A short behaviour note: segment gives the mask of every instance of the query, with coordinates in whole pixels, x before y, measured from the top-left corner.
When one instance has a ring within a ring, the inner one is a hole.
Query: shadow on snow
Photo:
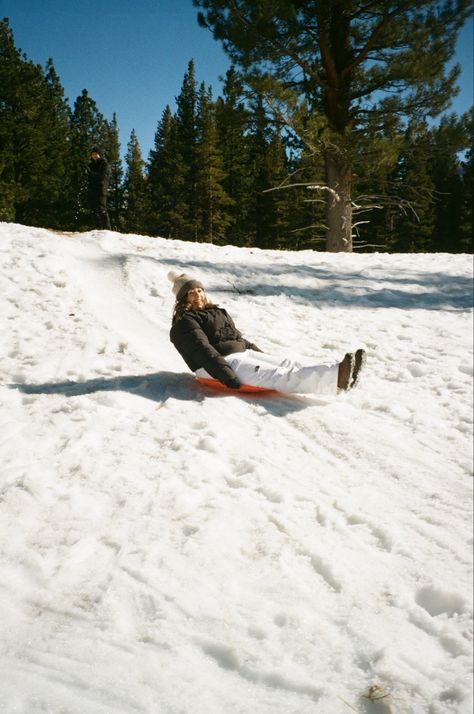
[[[198,384],[195,378],[190,374],[163,371],[144,375],[131,375],[107,378],[94,378],[83,381],[48,382],[41,384],[28,384],[22,383],[10,384],[8,388],[15,389],[26,395],[63,395],[67,397],[74,397],[102,392],[126,392],[163,404],[168,398],[187,401],[202,401],[207,398],[219,399],[226,398],[237,398],[263,407],[273,416],[283,416],[289,413],[301,410],[312,405],[324,406],[328,400],[290,394],[268,395],[220,392]]]
[[[407,270],[394,274],[397,269],[396,264],[392,266],[389,257],[370,267],[370,276],[365,265],[361,265],[361,270],[345,270],[342,263],[340,271],[333,266],[325,265],[322,258],[320,266],[283,263],[279,257],[277,262],[263,261],[254,265],[234,262],[186,261],[175,259],[160,259],[145,255],[117,253],[100,260],[104,265],[118,263],[122,271],[129,259],[154,262],[157,266],[168,266],[186,272],[203,270],[216,276],[231,269],[235,276],[235,281],[225,280],[224,284],[218,277],[210,278],[207,287],[209,292],[226,293],[257,296],[286,296],[328,307],[348,306],[353,307],[439,310],[469,310],[473,304],[473,284],[471,276],[456,275],[440,271],[435,272]],[[295,279],[315,280],[315,287],[290,284]],[[379,283],[380,287],[370,287]]]

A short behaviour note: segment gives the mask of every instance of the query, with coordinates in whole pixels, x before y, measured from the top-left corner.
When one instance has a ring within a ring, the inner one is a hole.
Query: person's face
[[[91,159],[95,161],[99,159],[100,158],[100,154],[97,152],[92,152],[91,155]]]
[[[187,292],[187,300],[189,305],[194,308],[203,308],[206,303],[205,291],[201,287],[196,287]]]

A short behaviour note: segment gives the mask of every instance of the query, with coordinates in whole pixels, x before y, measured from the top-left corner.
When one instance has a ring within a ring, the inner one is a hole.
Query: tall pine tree
[[[226,176],[223,167],[223,159],[216,122],[215,106],[212,100],[212,91],[202,83],[199,91],[197,121],[197,149],[196,153],[198,168],[196,178],[196,211],[198,236],[199,240],[212,243],[224,243],[227,229],[232,219],[229,211],[232,201],[226,192],[223,185]]]
[[[438,126],[431,128],[430,172],[435,185],[435,217],[434,226],[430,240],[430,248],[436,251],[451,252],[460,252],[466,249],[463,227],[465,203],[465,189],[461,153],[471,148],[472,126],[472,113],[464,115],[460,118],[453,114],[442,119]]]
[[[399,184],[397,194],[405,199],[407,210],[393,216],[393,223],[392,236],[388,248],[393,252],[413,252],[429,250],[431,236],[435,221],[434,195],[435,185],[431,174],[429,158],[430,132],[425,122],[419,124],[414,122],[407,128],[403,151],[400,155],[397,167],[396,178]]]
[[[108,210],[111,220],[112,229],[120,230],[121,220],[123,171],[120,149],[119,132],[116,113],[114,113],[111,122],[107,124],[106,133],[106,137],[104,141],[104,146],[105,154],[109,163],[110,171],[108,205]]]
[[[158,124],[154,140],[154,147],[150,152],[147,166],[149,203],[148,222],[148,230],[151,234],[169,238],[181,238],[184,234],[184,222],[183,218],[187,209],[184,190],[185,182],[184,162],[181,154],[177,131],[177,122],[169,105],[167,105]]]
[[[252,106],[252,114],[253,118],[248,136],[249,148],[249,155],[252,177],[250,201],[251,205],[250,215],[254,230],[252,244],[262,248],[275,248],[284,244],[288,228],[285,207],[288,201],[288,195],[283,192],[270,190],[283,183],[287,175],[285,151],[282,141],[266,113],[263,98],[259,95]]]
[[[146,227],[148,207],[148,195],[144,171],[145,163],[142,157],[140,146],[135,131],[132,129],[125,159],[126,165],[126,170],[123,193],[124,198],[123,217],[123,231],[130,233],[136,233],[141,234],[146,232]]]
[[[473,203],[474,199],[474,153],[472,147],[466,152],[465,160],[461,163],[463,193],[463,197],[459,230],[459,249],[463,252],[473,253],[473,212],[474,207]]]
[[[246,105],[242,84],[235,69],[232,67],[227,71],[223,87],[223,96],[218,98],[216,104],[216,118],[223,158],[223,169],[225,173],[222,185],[232,202],[229,206],[228,212],[231,221],[226,231],[227,241],[232,244],[244,246],[250,244],[250,237],[253,231],[250,225],[252,173],[250,167],[248,134],[250,119],[250,112]]]
[[[68,141],[68,112],[59,81],[51,60],[47,63],[46,70],[28,60],[15,46],[13,35],[6,19],[0,23],[0,217],[4,220],[14,220],[27,224],[57,226],[61,223],[61,201],[65,179],[65,164]]]
[[[190,60],[186,71],[180,93],[176,98],[177,109],[176,114],[176,129],[181,161],[180,165],[176,167],[180,174],[183,183],[181,204],[183,212],[180,218],[180,223],[176,225],[179,238],[186,240],[198,240],[198,230],[196,210],[197,198],[197,127],[196,123],[197,103],[197,92],[194,61]]]
[[[15,221],[15,207],[16,183],[15,160],[18,152],[15,148],[15,115],[17,103],[16,95],[20,77],[21,58],[20,53],[15,46],[12,32],[6,19],[0,23],[0,221]]]

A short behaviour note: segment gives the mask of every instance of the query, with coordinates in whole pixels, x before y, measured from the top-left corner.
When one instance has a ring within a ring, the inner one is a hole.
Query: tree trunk
[[[330,252],[352,252],[352,210],[351,193],[352,173],[350,163],[334,150],[328,149],[325,156],[326,184],[331,191],[327,191],[326,206],[326,250]]]

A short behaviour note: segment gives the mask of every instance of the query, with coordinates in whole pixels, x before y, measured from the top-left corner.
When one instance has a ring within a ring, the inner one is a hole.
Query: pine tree
[[[17,155],[15,148],[15,131],[16,89],[19,82],[21,62],[20,54],[14,44],[13,34],[6,19],[0,23],[0,221],[15,221],[15,200],[16,192],[15,169],[15,159]]]
[[[289,229],[292,212],[292,196],[284,189],[272,190],[276,187],[284,187],[288,174],[288,169],[285,145],[279,134],[275,131],[268,144],[265,157],[266,171],[266,180],[269,186],[264,193],[265,215],[269,217],[267,229],[268,237],[267,241],[269,246],[275,248],[291,248]]]
[[[416,222],[414,207],[400,180],[400,167],[403,160],[404,151],[410,153],[413,149],[408,144],[411,134],[406,131],[402,119],[395,110],[391,111],[391,98],[384,101],[384,111],[381,116],[371,115],[362,129],[354,133],[356,141],[353,153],[353,237],[354,246],[360,251],[375,250],[383,251],[396,244],[398,237],[398,222],[402,216],[410,216]]]
[[[197,149],[196,153],[198,168],[196,178],[196,211],[198,236],[199,240],[212,243],[224,243],[227,229],[231,222],[231,217],[229,211],[232,202],[222,185],[226,177],[223,167],[223,159],[216,122],[215,109],[212,99],[212,91],[202,83],[199,91],[197,121]]]
[[[349,252],[352,248],[353,157],[356,135],[374,113],[381,117],[388,105],[383,103],[386,95],[391,95],[390,112],[396,112],[410,120],[436,115],[445,110],[454,92],[459,67],[447,70],[448,63],[454,54],[457,33],[471,10],[471,0],[410,0],[383,0],[371,2],[364,0],[335,0],[326,2],[273,0],[267,2],[216,0],[193,0],[195,5],[204,10],[197,15],[201,24],[210,28],[215,38],[222,41],[233,62],[244,69],[248,83],[265,94],[276,115],[283,117],[308,148],[318,146],[324,155],[325,175],[314,179],[327,184],[326,199],[327,250]]]
[[[459,248],[462,252],[473,253],[473,227],[474,223],[473,219],[474,183],[474,153],[471,147],[466,153],[465,160],[461,163],[463,194],[463,199],[461,207],[461,212],[459,230]]]
[[[268,217],[265,213],[265,202],[264,191],[270,187],[267,180],[267,174],[266,153],[269,140],[269,133],[268,124],[261,95],[252,107],[252,114],[253,120],[249,134],[249,157],[252,177],[250,218],[254,230],[251,244],[261,248],[268,247],[268,235],[267,231]]]
[[[325,241],[325,225],[323,189],[317,187],[314,181],[314,176],[321,176],[324,172],[324,163],[321,155],[310,150],[306,147],[296,144],[296,150],[290,152],[286,193],[291,206],[290,221],[286,247],[301,249],[307,248],[320,249]]]
[[[250,216],[253,223],[254,233],[252,244],[262,248],[275,248],[283,245],[288,230],[287,211],[289,197],[286,193],[270,190],[284,183],[287,173],[285,151],[282,141],[278,134],[274,129],[266,113],[262,96],[258,96],[252,107],[253,120],[248,137],[251,172],[253,179],[251,186],[251,205]]]
[[[41,153],[39,158],[41,166],[36,184],[35,210],[30,212],[30,219],[35,225],[39,225],[59,228],[65,226],[66,218],[66,195],[65,186],[67,182],[68,171],[69,133],[69,119],[70,113],[59,78],[50,59],[46,67],[44,91],[43,99],[36,126],[38,139],[41,143]]]
[[[111,122],[107,126],[106,138],[104,142],[105,153],[110,166],[109,195],[108,203],[112,226],[115,230],[120,230],[121,220],[121,213],[123,197],[122,185],[123,179],[123,170],[120,149],[119,132],[116,114],[114,113]]]
[[[184,236],[184,217],[187,207],[184,201],[185,172],[181,149],[177,134],[177,122],[168,104],[163,112],[155,134],[154,147],[150,152],[147,166],[149,202],[148,231],[153,235],[157,235],[168,238],[180,238]]]
[[[392,216],[393,225],[392,236],[388,244],[390,252],[424,252],[430,249],[431,237],[435,221],[435,184],[433,180],[429,158],[430,154],[430,132],[425,122],[420,124],[413,122],[406,131],[405,146],[399,158],[396,175],[396,179],[399,185],[397,194],[405,199],[407,210]]]
[[[16,90],[14,113],[15,177],[16,188],[15,193],[15,220],[24,224],[34,224],[39,222],[38,209],[41,201],[45,200],[44,189],[44,182],[46,175],[46,157],[49,143],[44,129],[44,86],[41,68],[31,62],[21,62],[18,86]]]
[[[431,249],[436,251],[457,252],[465,250],[466,246],[464,239],[462,226],[464,218],[465,198],[463,168],[460,153],[470,148],[471,144],[472,130],[471,114],[466,114],[460,118],[452,114],[443,118],[439,124],[431,129],[430,171],[435,187],[435,222],[431,242]]]
[[[197,240],[197,218],[196,214],[197,190],[197,128],[196,124],[197,102],[197,95],[194,63],[191,59],[184,77],[180,93],[176,98],[177,109],[176,114],[176,127],[177,139],[180,149],[181,164],[176,167],[182,179],[183,186],[180,201],[183,211],[180,220],[180,224],[175,226],[179,238],[186,240]]]
[[[59,81],[51,60],[47,64],[46,71],[31,62],[15,48],[13,36],[6,19],[0,25],[0,217],[6,220],[14,220],[27,224],[58,226],[62,221],[61,200],[65,174],[65,155],[68,139],[67,108]]]
[[[231,67],[227,72],[223,88],[223,96],[217,99],[215,112],[223,158],[223,168],[225,175],[222,185],[232,202],[228,209],[231,222],[226,231],[226,238],[229,243],[242,246],[250,244],[251,231],[249,217],[251,209],[251,191],[252,177],[250,169],[249,152],[249,143],[247,135],[250,119],[250,114],[244,102],[243,87],[235,69]]]
[[[142,157],[140,146],[134,130],[132,129],[125,159],[126,165],[126,170],[123,193],[124,197],[123,224],[123,229],[125,232],[143,234],[146,230],[146,224],[148,208],[148,195],[144,170],[145,163]]]

